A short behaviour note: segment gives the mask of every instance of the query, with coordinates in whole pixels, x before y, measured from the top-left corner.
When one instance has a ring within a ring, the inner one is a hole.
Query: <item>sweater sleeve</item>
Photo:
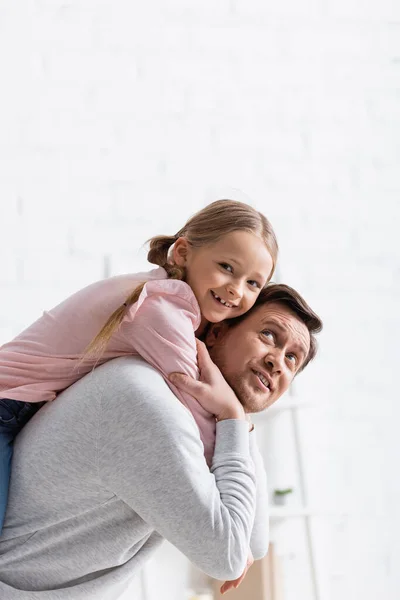
[[[168,379],[168,375],[173,372],[181,372],[195,379],[199,378],[195,332],[200,323],[200,310],[196,299],[190,287],[184,282],[176,280],[161,280],[146,283],[137,304],[122,325],[121,332],[126,340],[139,355],[162,374],[171,390],[191,412],[196,420],[204,447],[204,453],[209,466],[213,457],[215,438],[215,418],[202,407],[196,399],[175,387]]]
[[[256,503],[255,518],[250,543],[250,548],[255,560],[261,559],[267,554],[269,545],[269,519],[268,500],[267,477],[262,458],[256,440],[256,430],[254,429],[250,434],[250,452],[255,466],[256,484]]]
[[[246,563],[254,519],[256,487],[253,461],[250,454],[248,422],[234,419],[217,423],[215,452],[211,470],[206,465],[197,428],[191,416],[180,403],[176,401],[160,375],[140,359],[136,359],[136,367],[118,371],[118,376],[112,378],[109,390],[103,391],[99,447],[99,473],[103,484],[162,536],[173,544],[199,568],[212,577],[224,580],[233,580],[241,575]],[[109,394],[117,396],[118,402],[109,402]]]

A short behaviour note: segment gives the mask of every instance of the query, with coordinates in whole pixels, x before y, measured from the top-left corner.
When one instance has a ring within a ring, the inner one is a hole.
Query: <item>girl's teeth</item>
[[[221,303],[226,306],[230,308],[232,308],[232,305],[231,305],[227,302],[221,299],[217,294],[213,293],[214,297]]]

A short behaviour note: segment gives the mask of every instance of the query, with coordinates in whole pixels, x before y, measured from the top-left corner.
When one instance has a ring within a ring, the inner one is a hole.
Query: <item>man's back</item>
[[[196,424],[187,409],[178,402],[160,375],[141,359],[130,357],[115,360],[103,365],[62,393],[57,400],[41,409],[16,440],[8,509],[3,534],[0,540],[0,598],[64,600],[86,598],[115,599],[165,536],[204,571],[222,579],[240,575],[246,559],[254,514],[254,469],[250,453],[245,421],[226,421],[220,424],[212,474],[207,468]]]

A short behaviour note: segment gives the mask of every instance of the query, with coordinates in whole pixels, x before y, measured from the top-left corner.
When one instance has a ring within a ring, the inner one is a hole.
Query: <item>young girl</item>
[[[220,200],[209,205],[197,213],[173,236],[158,236],[151,239],[148,261],[160,267],[147,273],[121,275],[97,282],[79,291],[42,316],[13,340],[0,347],[0,532],[6,507],[13,441],[18,432],[44,402],[54,400],[60,392],[91,371],[94,367],[119,356],[138,354],[160,371],[175,394],[192,413],[198,425],[208,465],[213,455],[215,432],[215,419],[192,397],[179,391],[167,379],[170,372],[179,371],[198,379],[195,335],[200,336],[208,323],[214,323],[241,315],[252,307],[260,291],[271,277],[275,267],[278,248],[272,227],[264,216],[248,205],[230,200]]]

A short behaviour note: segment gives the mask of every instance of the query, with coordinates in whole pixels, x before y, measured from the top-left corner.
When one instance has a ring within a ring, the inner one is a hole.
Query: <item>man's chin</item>
[[[235,392],[246,413],[254,414],[262,411],[269,407],[274,401],[271,393],[262,393],[258,388],[257,390],[248,385],[244,385],[242,381],[236,385],[231,385]]]

